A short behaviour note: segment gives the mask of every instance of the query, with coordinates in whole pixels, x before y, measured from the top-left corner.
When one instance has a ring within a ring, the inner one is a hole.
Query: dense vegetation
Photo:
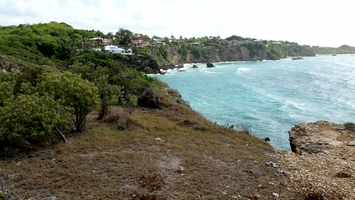
[[[100,110],[98,118],[102,119],[109,111],[111,105],[136,106],[139,95],[147,88],[159,87],[159,83],[137,71],[147,67],[153,68],[158,66],[149,56],[140,55],[134,56],[113,55],[102,52],[90,51],[88,38],[105,35],[96,31],[77,30],[64,23],[50,23],[48,24],[24,25],[0,28],[0,150],[1,154],[7,154],[15,149],[26,149],[31,148],[35,145],[41,145],[55,142],[59,139],[65,139],[65,135],[75,132],[80,132],[85,128],[86,117],[92,110]]]
[[[69,72],[60,72],[54,69],[38,68],[27,67],[16,73],[1,73],[1,86],[2,92],[0,98],[1,105],[0,110],[0,141],[1,151],[6,153],[8,147],[28,148],[33,144],[39,144],[49,142],[54,142],[63,132],[80,131],[85,127],[85,123],[86,115],[95,107],[97,100],[97,87],[88,81],[84,80],[78,75],[73,74]]]

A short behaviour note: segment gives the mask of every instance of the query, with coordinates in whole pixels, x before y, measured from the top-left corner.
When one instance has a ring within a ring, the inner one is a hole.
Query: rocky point
[[[281,164],[291,181],[290,186],[295,188],[306,195],[306,199],[355,199],[355,146],[353,145],[355,138],[355,131],[350,124],[337,124],[323,121],[312,123],[303,123],[295,126],[289,133],[292,152],[281,155]]]

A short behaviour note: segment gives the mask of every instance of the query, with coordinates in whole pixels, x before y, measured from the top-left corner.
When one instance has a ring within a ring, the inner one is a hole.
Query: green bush
[[[0,107],[0,143],[2,147],[8,146],[15,147],[23,147],[30,144],[37,144],[51,141],[56,133],[56,131],[65,129],[69,125],[68,117],[69,113],[67,108],[62,106],[49,96],[42,96],[35,94],[31,95],[20,95],[13,100],[8,102],[2,107]]]
[[[9,74],[0,73],[0,106],[3,106],[7,100],[12,98],[13,96],[15,84],[15,80],[13,75]]]
[[[86,122],[86,117],[88,113],[94,109],[97,103],[98,95],[98,91],[96,86],[92,83],[88,81],[82,79],[80,76],[67,72],[60,73],[56,72],[50,72],[43,75],[41,84],[40,89],[41,93],[51,96],[58,102],[63,106],[71,108],[72,112],[75,131],[82,131],[85,126]]]

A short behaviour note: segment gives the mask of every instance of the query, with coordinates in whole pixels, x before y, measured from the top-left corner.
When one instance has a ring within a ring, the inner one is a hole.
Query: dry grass
[[[83,199],[87,200],[108,199],[147,200],[172,199],[275,199],[274,193],[278,193],[281,199],[297,199],[297,195],[287,188],[287,179],[275,168],[265,164],[270,161],[277,162],[270,155],[274,153],[270,145],[252,136],[219,127],[209,122],[186,106],[174,104],[168,108],[161,110],[148,110],[140,109],[130,110],[131,114],[127,114],[128,111],[121,108],[116,108],[112,111],[118,115],[117,119],[126,114],[129,129],[119,130],[114,126],[115,119],[104,122],[91,121],[88,130],[79,136],[70,138],[68,143],[34,152],[24,157],[0,162],[0,177],[7,177],[6,182],[8,189],[22,199],[32,199],[41,200],[52,196],[58,199]]]

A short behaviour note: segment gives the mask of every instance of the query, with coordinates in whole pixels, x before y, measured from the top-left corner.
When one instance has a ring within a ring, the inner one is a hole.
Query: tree
[[[60,73],[58,72],[50,72],[43,75],[40,90],[42,94],[47,94],[51,96],[62,105],[70,108],[72,115],[72,119],[74,126],[74,130],[80,132],[82,131],[86,124],[86,117],[89,112],[94,109],[97,103],[97,97],[98,95],[97,88],[94,84],[82,79],[80,76],[67,72]]]
[[[100,108],[99,113],[98,120],[102,120],[109,112],[109,106],[110,100],[112,93],[112,84],[111,86],[109,82],[110,80],[110,76],[111,74],[108,68],[101,68],[98,70],[96,70],[94,76],[95,76],[94,81],[96,85],[98,88],[100,100]]]
[[[121,28],[116,34],[116,37],[118,40],[119,45],[126,46],[128,46],[131,42],[132,36],[133,38],[133,34],[130,30],[124,29]]]
[[[68,119],[69,113],[67,108],[62,106],[52,98],[48,96],[41,96],[37,94],[30,95],[23,95],[17,96],[13,101],[7,101],[3,107],[0,107],[0,145],[3,149],[4,152],[6,147],[27,147],[27,145],[44,143],[53,140],[58,131],[67,128],[69,123]]]

